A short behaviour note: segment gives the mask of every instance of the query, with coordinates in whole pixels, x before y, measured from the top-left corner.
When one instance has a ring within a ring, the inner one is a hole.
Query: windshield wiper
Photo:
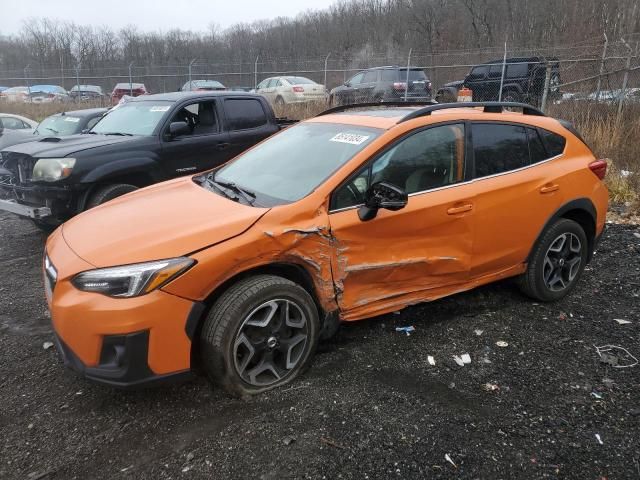
[[[256,198],[256,194],[244,188],[239,186],[233,182],[227,182],[215,179],[215,176],[211,177],[207,177],[210,182],[216,184],[233,191],[241,195],[245,200],[248,204],[253,206]]]
[[[122,136],[132,136],[134,135],[130,133],[118,132],[105,132],[107,133],[103,133],[103,135]]]
[[[59,133],[58,131],[50,127],[42,127],[52,132],[56,135]]]

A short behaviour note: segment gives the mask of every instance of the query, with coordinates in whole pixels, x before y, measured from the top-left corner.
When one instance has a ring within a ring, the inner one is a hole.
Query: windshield
[[[41,135],[71,135],[80,132],[80,124],[81,118],[68,115],[54,115],[43,120],[37,127],[34,133]]]
[[[297,201],[310,193],[335,171],[382,133],[380,129],[340,124],[313,123],[309,122],[290,127],[236,158],[236,160],[217,171],[213,180],[234,184],[256,195],[258,203],[265,206],[270,206]]]
[[[153,134],[153,132],[163,117],[171,107],[172,102],[166,101],[133,101],[121,105],[113,109],[98,122],[91,130],[92,133],[103,134],[138,135],[148,136]]]

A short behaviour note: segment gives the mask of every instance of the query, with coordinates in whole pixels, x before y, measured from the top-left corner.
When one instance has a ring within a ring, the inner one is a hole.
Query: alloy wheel
[[[233,346],[234,364],[236,371],[242,380],[254,386],[264,387],[269,386],[281,381],[290,375],[304,358],[309,336],[309,323],[303,310],[296,302],[288,299],[273,299],[262,304],[250,312],[243,321],[236,335]]]
[[[575,234],[566,232],[560,235],[552,242],[547,251],[544,259],[543,270],[543,277],[545,285],[550,290],[556,292],[561,291],[570,286],[580,271],[580,265],[582,261],[582,244],[579,238]]]

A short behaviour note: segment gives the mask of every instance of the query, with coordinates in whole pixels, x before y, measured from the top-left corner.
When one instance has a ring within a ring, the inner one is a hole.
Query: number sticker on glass
[[[169,110],[170,106],[153,106],[150,108],[150,112],[165,112]]]
[[[68,122],[77,123],[80,121],[80,118],[76,117],[65,117],[64,121]]]
[[[346,143],[355,145],[359,145],[366,141],[370,137],[364,135],[348,133],[339,133],[330,139],[330,141],[335,142]]]

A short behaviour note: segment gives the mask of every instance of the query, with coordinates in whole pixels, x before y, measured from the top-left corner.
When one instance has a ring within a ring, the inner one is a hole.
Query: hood
[[[460,87],[463,85],[464,81],[460,80],[461,81],[455,81],[449,82],[444,84],[443,87]]]
[[[108,135],[88,134],[78,134],[66,136],[54,136],[42,135],[36,140],[6,149],[13,152],[26,154],[36,158],[58,158],[72,155],[79,151],[121,143],[135,141],[138,137]]]
[[[0,151],[1,151],[11,146],[36,140],[40,138],[39,136],[33,134],[33,130],[22,131],[18,130],[9,130],[5,129],[0,135]]]
[[[157,184],[121,197],[76,216],[62,226],[62,234],[69,247],[81,258],[97,267],[113,266],[182,256],[241,234],[249,228],[270,209],[256,208],[238,203],[221,196],[194,183],[191,176]]]

